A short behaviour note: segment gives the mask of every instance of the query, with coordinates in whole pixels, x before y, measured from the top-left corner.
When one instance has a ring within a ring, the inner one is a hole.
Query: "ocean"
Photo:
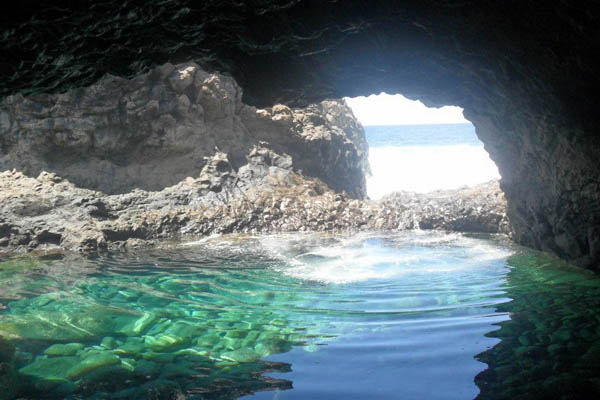
[[[441,189],[450,189],[482,183],[500,177],[498,170],[476,135],[473,124],[441,124],[439,125],[404,125],[364,126],[369,147],[369,158],[372,174],[367,180],[367,191],[370,198],[375,199],[396,191],[426,192]]]

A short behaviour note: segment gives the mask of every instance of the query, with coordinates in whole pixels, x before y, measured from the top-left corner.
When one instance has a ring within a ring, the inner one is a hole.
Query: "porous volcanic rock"
[[[131,80],[108,76],[90,87],[72,90],[60,95],[10,96],[0,103],[0,170],[16,169],[30,176],[38,176],[41,171],[53,172],[79,186],[111,194],[128,192],[134,188],[156,191],[175,184],[188,176],[197,176],[205,165],[205,157],[214,154],[215,150],[225,152],[235,170],[246,163],[246,154],[254,146],[264,142],[278,152],[292,156],[290,167],[306,176],[319,178],[338,192],[344,191],[354,198],[363,198],[366,194],[364,173],[368,171],[368,149],[363,130],[344,101],[326,100],[300,109],[281,105],[260,109],[242,104],[242,90],[231,77],[207,73],[193,63],[175,65],[167,64]]]
[[[470,232],[509,233],[504,196],[495,182],[459,190],[423,194],[399,193],[379,201],[359,200],[334,192],[319,179],[303,177],[292,170],[290,157],[264,147],[254,147],[247,155],[247,163],[236,171],[224,153],[217,153],[207,159],[205,166],[197,178],[189,177],[173,186],[154,192],[137,189],[125,194],[108,195],[101,192],[80,188],[53,173],[43,172],[35,179],[16,171],[0,172],[0,255],[34,251],[74,250],[84,252],[153,245],[157,240],[178,240],[211,234],[242,232],[262,232],[269,233],[303,231],[347,232],[416,229],[439,229]]]

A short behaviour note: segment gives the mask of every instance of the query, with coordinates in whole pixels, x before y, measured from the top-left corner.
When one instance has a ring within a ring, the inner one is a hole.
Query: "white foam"
[[[388,279],[413,274],[425,275],[435,273],[441,273],[478,268],[484,263],[504,259],[512,253],[509,249],[476,239],[467,238],[459,234],[405,232],[394,236],[386,235],[386,241],[391,239],[396,245],[365,241],[370,237],[362,234],[324,245],[315,244],[310,250],[300,254],[293,252],[289,239],[270,237],[262,241],[263,248],[283,261],[277,269],[289,276],[304,280],[336,284],[344,284],[377,279]],[[448,255],[456,257],[456,248],[464,248],[464,257],[459,262]],[[448,244],[454,249],[448,249]]]
[[[367,178],[367,190],[369,197],[376,199],[395,191],[402,191],[425,192],[441,189],[451,189],[485,182],[500,177],[498,170],[483,147],[468,145],[451,145],[447,146],[406,146],[402,147],[394,146],[370,148],[369,160],[373,176]]]
[[[223,236],[219,234],[212,234],[196,241],[192,241],[181,243],[180,246],[187,247],[197,246],[221,237]]]

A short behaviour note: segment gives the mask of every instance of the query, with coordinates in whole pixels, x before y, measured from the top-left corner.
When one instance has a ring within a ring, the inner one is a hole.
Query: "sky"
[[[458,123],[470,123],[463,116],[461,107],[452,106],[446,106],[439,108],[429,108],[419,101],[410,100],[400,95],[390,95],[383,93],[379,95],[372,95],[367,97],[345,98],[345,99],[352,109],[357,119],[364,125],[404,125]]]

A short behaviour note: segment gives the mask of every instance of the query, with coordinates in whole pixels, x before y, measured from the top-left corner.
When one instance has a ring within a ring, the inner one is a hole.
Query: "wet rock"
[[[82,360],[81,360],[67,371],[67,376],[71,379],[77,379],[91,372],[103,367],[115,365],[121,362],[118,356],[109,352],[101,352],[97,353],[95,352],[88,355]]]
[[[124,326],[117,328],[116,332],[123,334],[127,336],[138,336],[142,333],[146,331],[156,320],[156,316],[152,313],[144,313],[141,317],[130,322],[126,322]]]
[[[246,348],[242,348],[237,350],[232,351],[221,354],[221,358],[225,360],[242,363],[245,362],[249,362],[256,361],[261,355],[252,349]]]
[[[70,343],[68,344],[55,344],[47,348],[43,353],[49,356],[72,356],[76,354],[79,350],[83,349],[84,345],[79,343]]]
[[[78,186],[112,194],[129,192],[136,188],[157,191],[176,184],[188,177],[198,177],[207,189],[218,192],[227,172],[242,166],[249,151],[261,143],[267,143],[279,153],[287,153],[289,158],[262,159],[264,164],[300,171],[305,175],[321,179],[337,191],[344,191],[357,198],[364,198],[366,191],[364,174],[368,171],[367,148],[363,130],[344,101],[327,100],[304,108],[292,108],[281,106],[260,110],[242,103],[242,90],[231,77],[203,71],[195,62],[175,66],[166,65],[130,80],[109,75],[92,86],[62,94],[24,97],[18,96],[0,102],[0,118],[19,120],[18,124],[0,124],[4,146],[0,146],[0,171],[16,169],[31,177],[39,175],[44,182],[58,184],[63,177]],[[43,214],[56,205],[40,199],[22,198],[18,214],[31,217]],[[112,216],[105,203],[82,196],[74,199],[94,217],[107,219]],[[49,240],[60,241],[60,236],[54,236]],[[255,152],[252,157],[262,156]]]
[[[159,352],[169,351],[186,346],[190,342],[191,338],[183,337],[172,334],[163,334],[155,336],[145,336],[145,343],[151,350]]]
[[[144,352],[145,348],[144,341],[142,338],[134,337],[128,337],[124,343],[118,345],[118,347],[114,349],[113,353],[120,355],[138,355]]]
[[[14,398],[20,389],[21,383],[15,367],[15,348],[13,344],[6,340],[0,335],[0,400],[9,400]]]
[[[54,381],[63,382],[67,380],[69,376],[69,371],[80,363],[80,359],[76,357],[50,357],[52,358],[37,357],[34,362],[20,369],[18,373],[47,381]]]
[[[102,339],[100,346],[110,350],[114,349],[118,345],[116,341],[113,337],[106,337]]]
[[[290,169],[290,158],[265,147],[254,147],[248,152],[247,163],[236,171],[223,153],[214,154],[199,178],[188,178],[159,192],[134,191],[120,195],[108,195],[77,187],[66,180],[33,179],[17,172],[0,173],[0,215],[11,228],[6,234],[8,242],[0,251],[10,254],[18,252],[68,250],[95,252],[108,249],[125,250],[129,247],[151,246],[162,240],[220,233],[311,231],[353,232],[371,230],[434,229],[469,232],[510,233],[506,211],[506,203],[497,181],[462,189],[421,194],[402,192],[388,196],[378,201],[358,200],[336,193],[321,181],[300,175]],[[28,217],[17,214],[22,200],[30,195],[55,205],[44,214]],[[133,322],[130,317],[118,331],[129,336],[137,336],[155,322],[152,315],[146,315]],[[78,202],[65,199],[85,198],[88,204],[103,204],[108,218],[91,213]],[[145,302],[145,294],[123,290],[112,293],[126,302],[134,296],[141,305]],[[38,241],[39,237],[49,237],[46,232],[56,232],[60,237],[60,243]]]

